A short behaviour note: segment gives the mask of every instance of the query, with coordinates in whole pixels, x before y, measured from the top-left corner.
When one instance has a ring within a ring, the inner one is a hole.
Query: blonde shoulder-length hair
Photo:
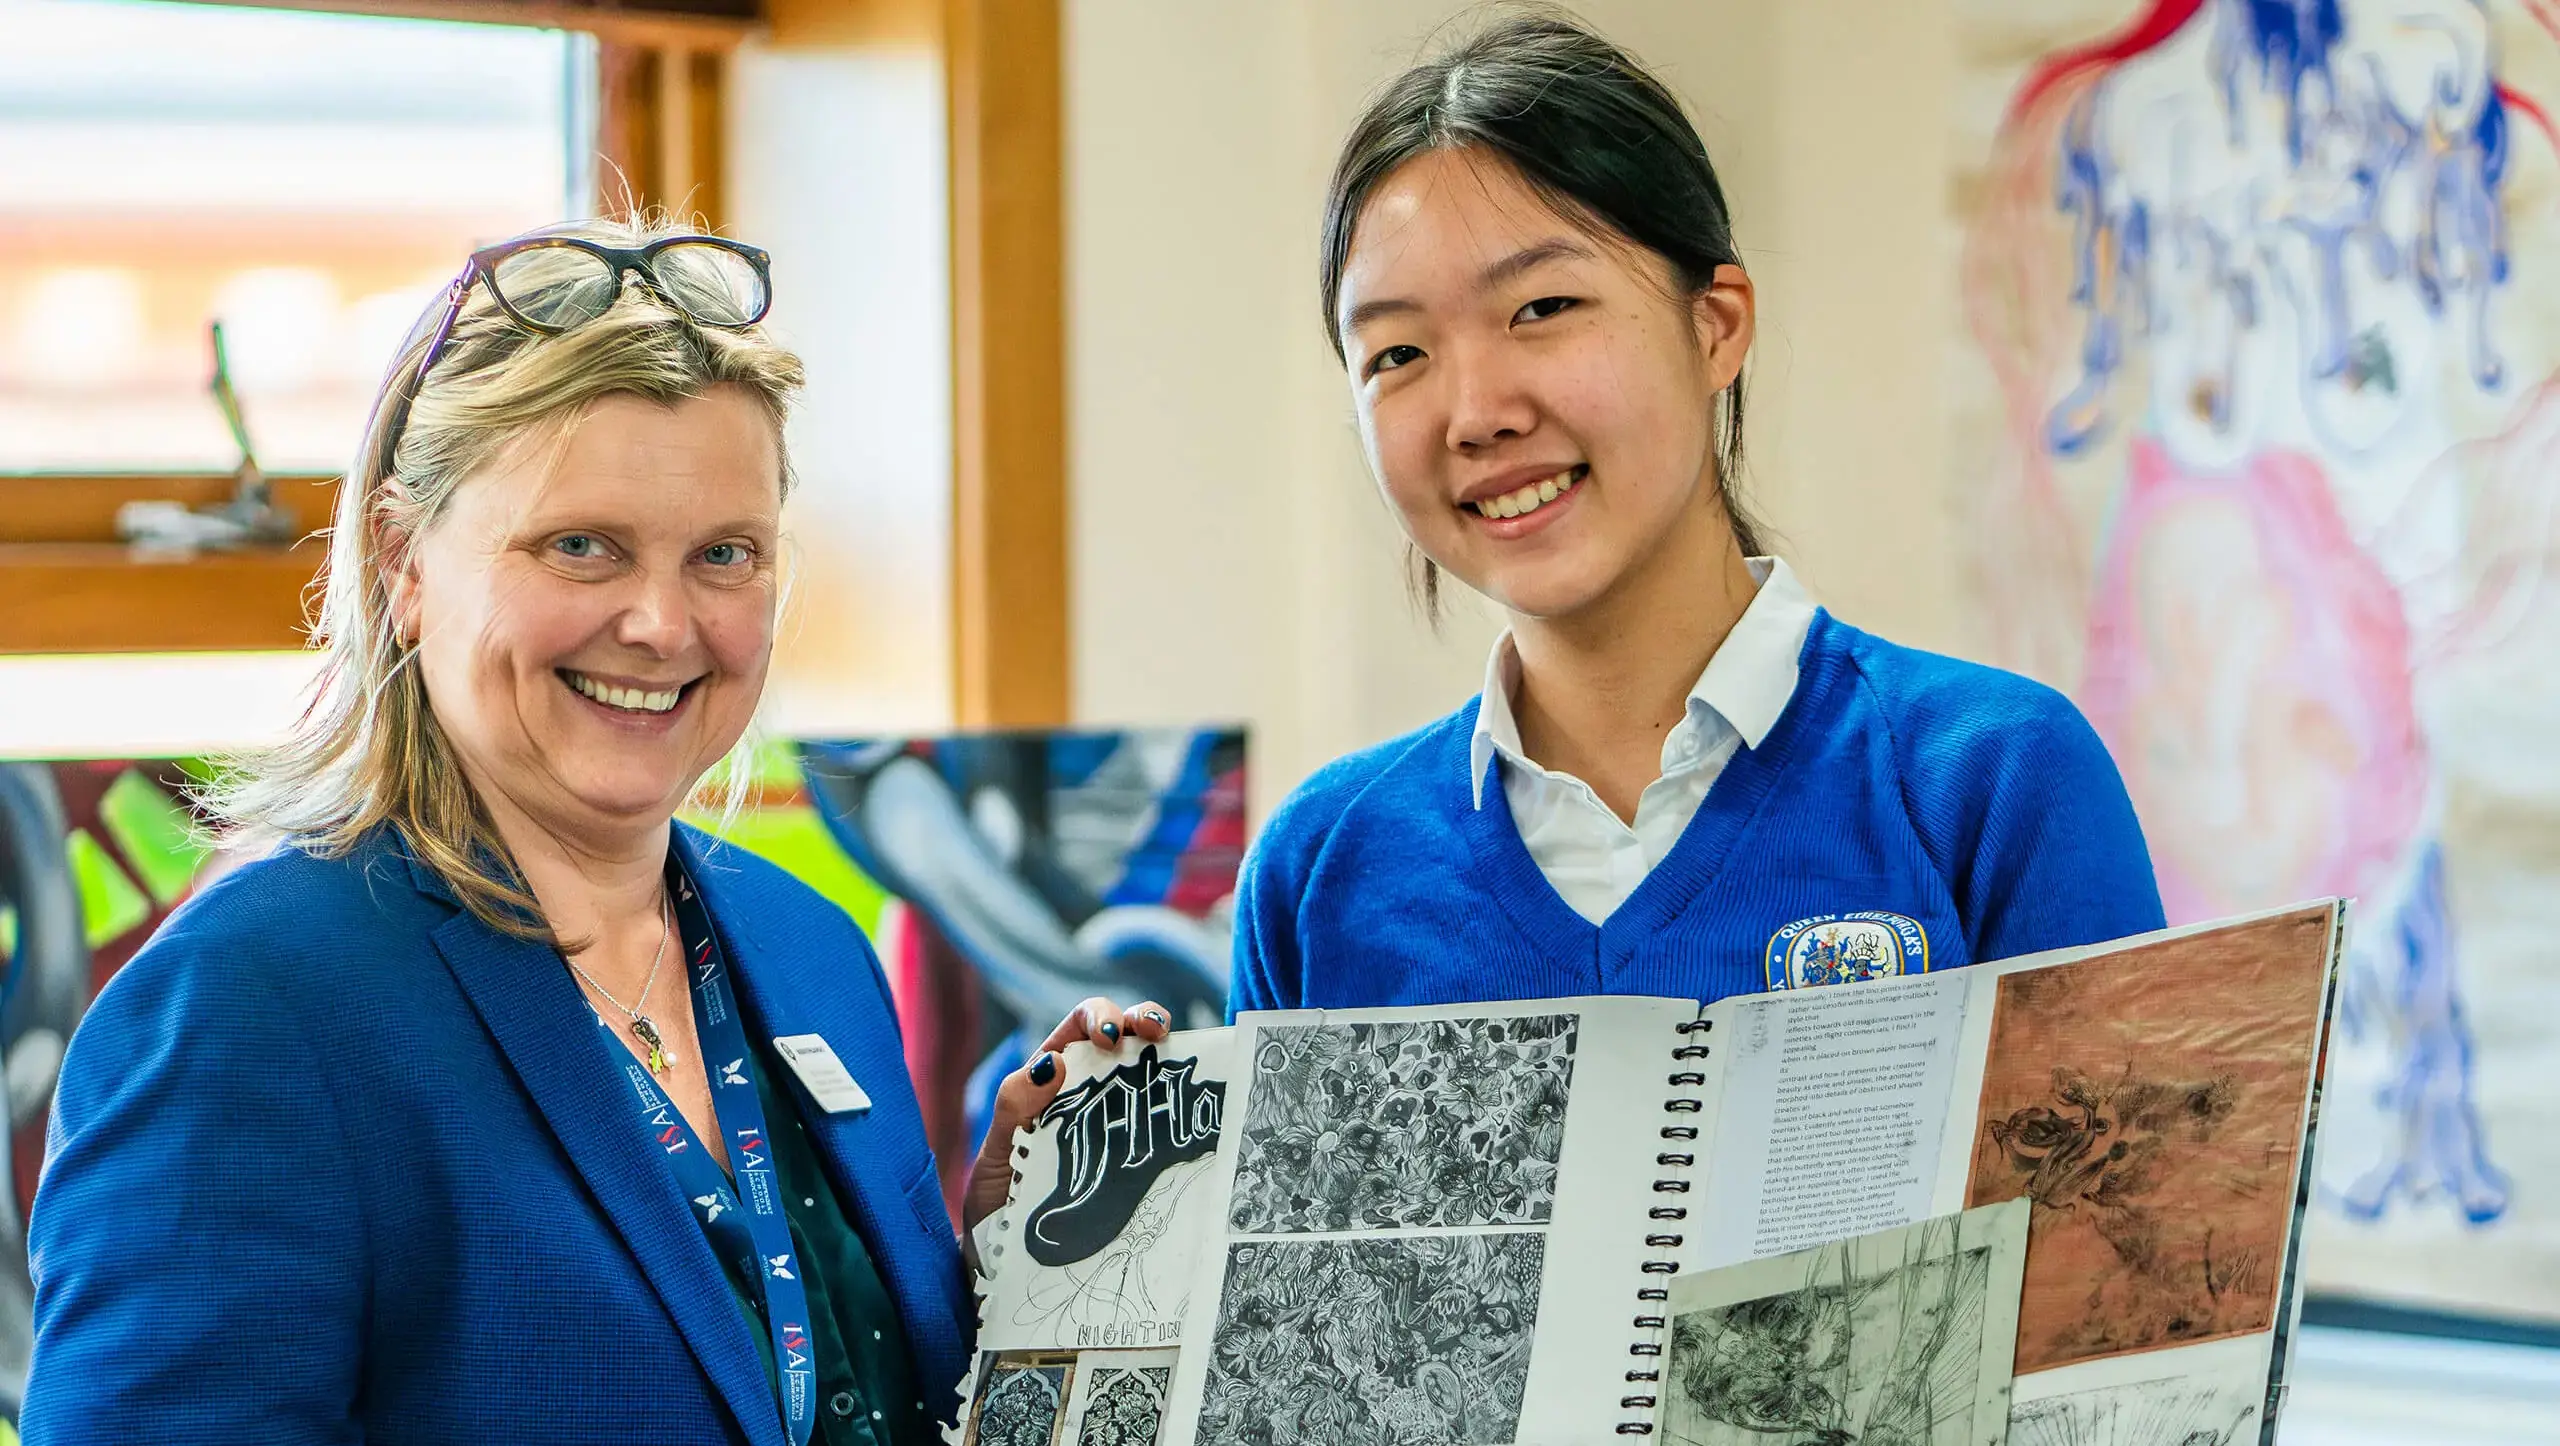
[[[606,314],[553,337],[529,331],[502,312],[485,282],[474,284],[442,355],[418,391],[397,441],[383,436],[397,396],[410,385],[447,301],[440,292],[388,370],[356,459],[338,496],[312,638],[325,658],[307,706],[280,746],[229,758],[198,800],[217,831],[253,847],[291,847],[323,858],[343,855],[377,830],[390,829],[480,919],[513,936],[556,943],[548,923],[440,726],[418,670],[393,621],[391,577],[405,543],[438,523],[460,485],[513,447],[562,437],[595,401],[623,393],[670,405],[725,385],[740,388],[766,409],[778,432],[804,377],[800,360],[757,327],[735,330],[697,326],[643,287],[629,286]],[[687,229],[658,218],[569,222],[542,233],[634,248]],[[743,777],[743,760],[734,755],[720,774]],[[785,451],[780,483],[787,497],[793,478]]]

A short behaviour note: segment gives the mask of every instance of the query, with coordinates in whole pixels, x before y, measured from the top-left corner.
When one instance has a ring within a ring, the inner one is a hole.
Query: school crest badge
[[[1865,912],[1820,915],[1789,923],[1774,933],[1766,952],[1766,989],[1776,990],[1852,982],[1924,972],[1930,968],[1927,934],[1918,921],[1892,912]]]

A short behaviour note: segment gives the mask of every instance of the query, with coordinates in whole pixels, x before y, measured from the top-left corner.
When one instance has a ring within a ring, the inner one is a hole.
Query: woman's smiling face
[[[1683,287],[1664,258],[1564,218],[1507,163],[1476,151],[1443,148],[1415,158],[1385,178],[1364,205],[1344,271],[1337,318],[1365,445],[1380,486],[1425,556],[1516,614],[1566,618],[1608,595],[1678,533],[1722,514],[1714,471],[1714,395],[1737,376],[1752,332],[1748,288],[1737,267],[1719,271],[1719,294],[1738,286],[1740,300],[1682,302]]]
[[[395,618],[410,639],[435,716],[481,795],[559,836],[599,838],[666,822],[701,778],[741,737],[760,699],[774,638],[781,456],[773,418],[743,389],[724,387],[670,406],[619,393],[590,405],[565,435],[533,435],[459,486],[444,513],[411,544],[393,580]]]

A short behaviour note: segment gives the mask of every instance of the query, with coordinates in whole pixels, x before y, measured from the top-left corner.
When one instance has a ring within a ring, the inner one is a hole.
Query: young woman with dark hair
[[[2122,782],[2097,737],[2068,700],[2026,678],[1897,646],[1829,617],[1763,545],[1735,495],[1743,455],[1743,379],[1756,305],[1713,165],[1675,98],[1630,56],[1570,20],[1537,12],[1508,18],[1393,81],[1353,128],[1333,178],[1321,256],[1324,324],[1348,375],[1371,468],[1411,539],[1427,608],[1445,569],[1509,615],[1479,698],[1415,733],[1334,762],[1299,788],[1268,823],[1240,888],[1234,1008],[1410,1004],[1619,992],[1701,998],[1929,970],[2140,933],[2164,922],[2146,850]]]

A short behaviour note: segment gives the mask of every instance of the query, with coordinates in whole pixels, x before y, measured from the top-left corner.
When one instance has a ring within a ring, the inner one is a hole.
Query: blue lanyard
[[[748,1045],[721,951],[698,894],[680,866],[669,866],[677,925],[683,942],[700,1047],[709,1075],[715,1113],[728,1138],[735,1189],[645,1068],[614,1041],[612,1045],[641,1104],[641,1119],[653,1143],[664,1151],[682,1189],[718,1251],[760,1283],[763,1321],[771,1333],[781,1406],[792,1446],[807,1446],[814,1424],[815,1371],[805,1292],[767,1142],[764,1117],[754,1077],[755,1059]]]

